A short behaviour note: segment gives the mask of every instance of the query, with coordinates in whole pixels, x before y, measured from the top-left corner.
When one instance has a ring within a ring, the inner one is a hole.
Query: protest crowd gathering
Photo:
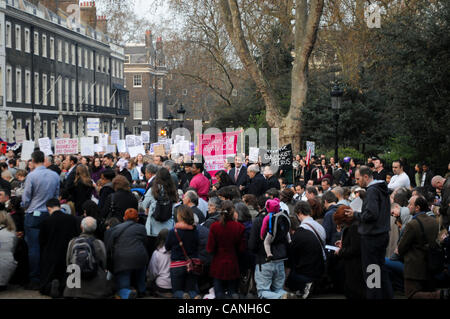
[[[11,150],[0,158],[0,289],[8,291],[13,284],[55,298],[103,298],[130,299],[147,297],[189,299],[306,299],[318,294],[343,294],[350,299],[391,299],[398,293],[408,298],[429,299],[448,299],[450,283],[449,263],[450,163],[446,174],[435,175],[427,162],[410,167],[403,159],[388,163],[379,158],[370,158],[363,162],[348,158],[337,161],[322,155],[304,157],[291,155],[290,165],[280,166],[277,170],[260,162],[252,163],[247,156],[239,153],[224,161],[223,168],[210,176],[202,155],[167,156],[144,154],[131,158],[128,153],[97,153],[93,156],[69,155],[46,155],[37,148],[31,155],[31,160],[21,163],[20,154]]]

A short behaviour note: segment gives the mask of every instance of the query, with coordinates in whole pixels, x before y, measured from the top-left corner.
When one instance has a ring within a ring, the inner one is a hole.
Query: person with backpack
[[[124,222],[109,229],[105,234],[105,241],[108,259],[108,270],[113,273],[118,291],[115,299],[134,299],[140,296],[144,296],[146,291],[146,271],[149,260],[147,249],[147,239],[145,227],[137,222],[139,219],[137,209],[130,208],[126,210],[123,218]],[[134,278],[133,287],[136,289],[131,289],[131,279]]]
[[[145,226],[148,238],[148,252],[150,257],[156,248],[157,237],[160,231],[165,228],[169,230],[174,227],[174,220],[173,216],[174,212],[174,206],[178,200],[178,195],[177,190],[169,171],[163,167],[158,170],[152,183],[152,187],[146,193],[142,205],[147,216],[147,220]]]
[[[295,204],[294,211],[301,224],[295,231],[290,248],[290,260],[291,270],[285,285],[291,290],[296,292],[297,297],[305,299],[309,296],[313,282],[321,278],[325,271],[325,262],[326,258],[325,251],[325,241],[326,237],[324,228],[311,217],[312,210],[308,202],[300,201]]]
[[[92,217],[85,217],[81,223],[82,234],[69,242],[66,259],[67,266],[72,265],[77,265],[80,269],[81,278],[79,287],[70,287],[66,286],[64,293],[64,298],[98,299],[111,297],[113,293],[111,281],[107,280],[106,264],[107,265],[106,249],[103,242],[95,238],[95,234],[97,227],[97,221]]]
[[[207,247],[207,251],[213,255],[210,270],[210,275],[214,280],[214,291],[217,299],[231,298],[238,299],[238,281],[240,277],[240,272],[238,258],[238,253],[243,253],[246,247],[246,243],[244,235],[245,227],[240,223],[233,220],[235,209],[231,201],[224,201],[221,206],[221,213],[220,221],[213,223],[210,228]]]
[[[261,231],[263,220],[267,214],[264,209],[253,221],[248,244],[249,251],[255,256],[255,274],[254,276],[258,297],[264,299],[287,299],[294,296],[286,292],[283,288],[286,276],[285,272],[284,261],[288,259],[288,251],[287,232],[289,232],[289,228],[277,231],[274,242],[273,240],[270,250],[273,255],[272,261],[267,261],[267,255],[264,246],[264,242],[261,238]],[[265,198],[261,197],[260,207],[265,207]]]
[[[412,196],[408,206],[413,217],[411,221],[406,226],[403,232],[396,252],[399,256],[404,258],[404,280],[405,294],[408,299],[449,299],[449,289],[434,290],[433,283],[432,276],[442,271],[444,266],[430,259],[430,252],[434,249],[438,249],[436,245],[439,229],[439,225],[436,219],[427,215],[428,205],[426,199],[420,196]],[[437,270],[432,269],[437,266]]]
[[[271,245],[275,240],[279,218],[284,219],[287,223],[287,230],[291,229],[290,228],[290,220],[288,216],[288,212],[280,210],[280,201],[277,197],[266,202],[266,208],[268,215],[264,218],[263,223],[261,229],[261,239],[264,240],[264,247],[267,257],[267,261],[271,261],[273,259],[273,255],[271,251]],[[285,235],[288,243],[290,243],[291,239],[289,231],[287,231]]]

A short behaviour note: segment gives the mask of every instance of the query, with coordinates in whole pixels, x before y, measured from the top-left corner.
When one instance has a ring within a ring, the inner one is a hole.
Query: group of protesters
[[[274,299],[305,299],[318,294],[342,294],[351,299],[392,299],[395,291],[409,298],[448,299],[450,283],[449,263],[450,255],[449,218],[450,210],[450,174],[434,175],[427,163],[418,163],[413,171],[403,159],[394,161],[389,169],[383,160],[375,157],[363,162],[352,159],[337,161],[320,156],[306,159],[299,155],[292,159],[292,165],[279,167],[250,162],[248,157],[239,154],[225,161],[223,169],[210,176],[202,156],[161,156],[141,154],[132,159],[127,153],[48,156],[36,149],[28,162],[20,163],[19,155],[11,151],[0,159],[0,291],[16,284],[55,298],[105,298],[130,299],[147,297],[191,299],[240,299],[251,298]]]

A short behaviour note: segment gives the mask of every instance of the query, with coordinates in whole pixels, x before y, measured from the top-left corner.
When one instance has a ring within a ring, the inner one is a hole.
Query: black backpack
[[[277,244],[287,242],[287,234],[290,230],[291,222],[286,211],[281,211],[275,214],[270,214],[269,224],[268,228],[268,232],[273,236],[271,240],[271,244]]]
[[[98,266],[95,255],[94,238],[79,237],[75,239],[73,246],[71,258],[70,260],[71,264],[75,264],[79,266],[81,271],[81,275],[82,279],[91,279],[96,276],[97,272]]]
[[[156,200],[156,205],[155,210],[152,216],[156,221],[161,222],[165,222],[169,220],[172,216],[172,209],[173,203],[165,194],[164,190],[161,186],[160,188],[160,192],[158,197]]]

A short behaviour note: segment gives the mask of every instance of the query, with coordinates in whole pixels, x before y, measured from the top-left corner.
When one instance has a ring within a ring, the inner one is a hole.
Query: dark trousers
[[[156,245],[157,237],[147,236],[147,252],[149,256],[150,260],[152,256],[154,251],[156,250]]]
[[[405,294],[408,299],[440,299],[440,291],[433,290],[430,284],[426,281],[422,281],[406,279],[404,281],[405,290]]]
[[[373,270],[367,269],[371,265],[377,265],[380,270],[381,279],[380,281],[381,285],[377,287],[370,287],[367,284],[367,293],[366,295],[367,299],[393,299],[393,290],[389,278],[389,276],[385,268],[385,258],[386,250],[389,240],[389,232],[377,235],[361,235],[361,252],[363,272],[366,285],[368,282],[367,280],[371,275],[370,282],[373,278]]]
[[[184,293],[188,293],[191,298],[197,297],[199,289],[198,288],[198,276],[187,272],[186,266],[179,267],[170,268],[171,281],[174,297],[178,299],[182,299]]]
[[[294,292],[298,291],[303,292],[307,283],[311,283],[315,280],[307,276],[300,274],[295,271],[295,269],[291,269],[291,270],[287,279],[286,283],[286,287],[290,289],[290,290]]]
[[[237,295],[238,280],[222,280],[214,278],[214,290],[216,298],[217,299],[229,299],[233,297],[233,295]]]
[[[29,278],[31,282],[38,283],[40,282],[40,245],[39,240],[40,226],[43,220],[49,217],[49,212],[41,212],[40,216],[36,216],[32,213],[25,214],[24,229],[24,238],[27,244],[28,248],[29,270]]]

